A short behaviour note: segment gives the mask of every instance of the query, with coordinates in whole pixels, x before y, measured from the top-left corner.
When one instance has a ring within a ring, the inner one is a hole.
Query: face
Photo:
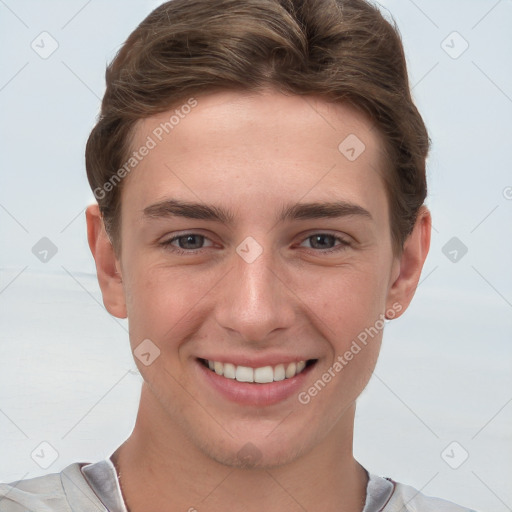
[[[170,119],[172,111],[145,120],[138,125],[132,148],[142,147],[150,136],[156,144],[123,182],[120,267],[132,349],[138,354],[145,339],[145,362],[135,359],[146,385],[146,410],[169,429],[183,433],[203,453],[225,464],[257,463],[266,467],[291,461],[320,445],[328,436],[348,428],[352,406],[372,375],[380,347],[384,316],[397,316],[404,307],[391,292],[399,273],[399,259],[393,256],[386,194],[382,175],[384,165],[382,140],[365,117],[349,105],[334,105],[315,97],[288,96],[273,90],[258,94],[227,92],[196,96],[197,105],[177,122],[168,135],[157,128]]]

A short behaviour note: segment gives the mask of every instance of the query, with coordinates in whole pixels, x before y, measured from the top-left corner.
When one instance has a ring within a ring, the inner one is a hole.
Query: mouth
[[[319,360],[315,359],[307,359],[296,361],[284,361],[280,364],[279,359],[270,362],[278,364],[266,364],[262,361],[258,367],[250,366],[244,361],[245,365],[237,365],[232,362],[219,361],[202,358],[195,358],[198,381],[204,392],[207,399],[215,402],[218,398],[225,399],[238,405],[264,407],[280,404],[287,400],[296,400],[300,391],[306,387],[309,376]]]
[[[212,372],[219,376],[242,383],[259,384],[265,384],[292,379],[297,376],[316,363],[316,359],[303,360],[295,362],[281,363],[274,365],[268,365],[255,368],[251,367],[218,361],[214,361],[201,358],[197,360]]]

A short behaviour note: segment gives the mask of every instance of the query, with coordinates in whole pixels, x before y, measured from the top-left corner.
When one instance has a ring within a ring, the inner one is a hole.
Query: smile
[[[315,362],[315,360],[302,361],[278,364],[274,366],[264,366],[256,368],[203,359],[198,359],[202,364],[218,375],[238,382],[263,384],[290,379],[301,373],[306,367]]]

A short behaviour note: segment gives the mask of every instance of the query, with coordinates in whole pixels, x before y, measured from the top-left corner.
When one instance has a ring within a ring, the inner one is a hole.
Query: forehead
[[[358,202],[368,209],[386,207],[382,175],[385,161],[381,137],[368,118],[348,104],[334,104],[314,96],[287,95],[272,90],[256,93],[225,91],[195,96],[165,112],[139,122],[134,133],[132,150],[137,151],[145,146],[151,147],[127,178],[123,193],[133,206],[143,208],[151,201],[177,195],[182,199],[202,200],[237,206],[252,205],[252,212],[260,211],[263,205],[286,198],[297,201],[306,195],[308,200],[329,200],[334,198]]]

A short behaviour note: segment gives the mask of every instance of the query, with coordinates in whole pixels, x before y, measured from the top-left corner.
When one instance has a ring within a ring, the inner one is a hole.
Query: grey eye
[[[205,237],[201,235],[192,234],[184,235],[174,238],[171,242],[178,241],[178,246],[182,249],[189,249],[189,250],[201,248],[204,243]]]
[[[329,249],[335,246],[336,238],[335,236],[326,234],[317,234],[309,237],[307,240],[310,240],[311,247],[317,249]]]

